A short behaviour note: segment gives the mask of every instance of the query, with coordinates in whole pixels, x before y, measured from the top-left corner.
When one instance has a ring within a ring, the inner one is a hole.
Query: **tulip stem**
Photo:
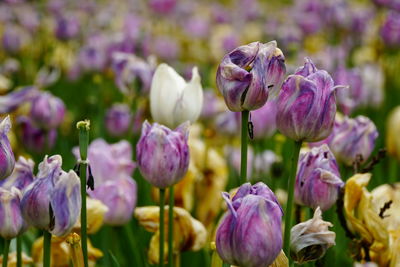
[[[239,186],[244,183],[246,182],[247,178],[246,179],[247,171],[247,156],[248,140],[247,136],[248,132],[248,123],[249,111],[245,110],[240,114],[242,114],[241,121],[242,121],[241,126],[241,168]]]
[[[288,186],[288,197],[286,205],[285,220],[284,242],[284,246],[283,246],[285,254],[288,256],[290,262],[292,262],[289,249],[290,245],[290,231],[292,226],[293,212],[294,188],[296,177],[298,161],[300,150],[302,143],[301,141],[296,141],[294,145],[294,150],[292,156],[292,160],[289,179]]]
[[[16,266],[18,267],[22,267],[22,242],[21,238],[22,239],[21,235],[18,235],[16,238],[16,242],[17,264]]]
[[[3,267],[7,267],[8,259],[9,249],[10,243],[10,239],[4,239],[4,244],[3,257],[3,261],[2,265]]]
[[[86,197],[86,193],[87,169],[88,165],[87,158],[87,153],[89,142],[89,137],[90,121],[86,120],[85,121],[81,121],[77,123],[77,127],[79,131],[79,135],[80,161],[80,169],[81,191],[81,236],[82,250],[84,262],[84,266],[88,267],[87,244],[87,230]]]
[[[43,242],[43,267],[50,267],[51,255],[51,240],[52,236],[50,232],[46,231],[44,231],[43,234],[44,241]]]
[[[173,185],[169,187],[169,208],[168,227],[168,265],[169,267],[173,267],[173,220],[174,199],[174,187]]]
[[[159,240],[159,266],[162,267],[164,266],[164,218],[165,198],[165,189],[161,188],[159,189],[160,193],[160,204],[159,202],[160,207],[159,222],[160,226],[159,227],[160,231]]]

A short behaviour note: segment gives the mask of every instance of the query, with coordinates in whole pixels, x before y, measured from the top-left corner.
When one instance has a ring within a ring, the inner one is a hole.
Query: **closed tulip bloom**
[[[108,109],[106,114],[105,121],[105,125],[108,132],[109,133],[113,136],[121,136],[127,133],[132,122],[132,114],[131,114],[129,106],[124,104],[115,104],[109,109]]]
[[[25,228],[25,226],[21,212],[20,203],[21,197],[21,193],[18,189],[14,187],[10,190],[5,189],[0,187],[0,236],[6,239],[11,239],[19,235]]]
[[[222,260],[232,265],[251,267],[263,267],[268,266],[274,262],[275,258],[279,255],[282,248],[282,241],[281,218],[283,214],[282,210],[273,192],[264,183],[258,183],[252,186],[249,182],[240,187],[235,195],[231,200],[228,194],[224,192],[223,196],[228,206],[228,210],[217,229],[216,236],[216,245],[217,251]]]
[[[142,133],[136,148],[137,152],[137,162],[141,173],[145,179],[158,188],[166,188],[180,181],[184,176],[187,171],[189,163],[189,149],[187,141],[188,135],[188,123],[183,124],[174,130],[172,130],[162,125],[155,123],[151,126],[146,120],[142,127]]]
[[[391,112],[387,120],[386,133],[386,145],[388,153],[395,157],[400,161],[400,140],[399,136],[400,130],[400,106],[398,106],[393,110]]]
[[[1,187],[9,190],[13,187],[15,187],[20,190],[22,191],[33,181],[34,177],[33,170],[34,166],[34,162],[30,159],[27,159],[21,156],[20,156],[11,175],[4,180],[0,181],[0,185]]]
[[[216,79],[217,85],[225,100],[226,105],[232,111],[254,110],[263,106],[267,101],[269,94],[273,97],[276,96],[281,85],[286,69],[284,62],[284,57],[275,40],[265,44],[255,42],[236,48],[224,57],[218,68]]]
[[[68,233],[74,226],[79,216],[81,203],[80,186],[80,180],[74,171],[64,172],[61,168],[62,161],[61,156],[57,155],[50,157],[45,157],[44,161],[39,164],[39,172],[36,179],[26,189],[21,201],[22,213],[25,220],[31,225],[43,230],[48,231],[57,236],[62,236]]]
[[[0,124],[0,179],[4,179],[9,176],[12,172],[14,168],[15,162],[15,160],[13,152],[11,148],[10,142],[7,136],[7,134],[10,130],[11,126],[11,122],[9,116],[8,116],[2,120]]]
[[[302,154],[298,163],[298,170],[296,178],[295,191],[295,200],[297,204],[304,205],[313,208],[314,210],[319,206],[322,211],[328,210],[337,200],[340,188],[344,185],[343,181],[340,179],[340,175],[337,163],[334,156],[326,144],[321,146],[312,148],[312,150]]]
[[[336,111],[335,89],[333,81],[331,77],[326,71],[317,69],[310,59],[306,59],[304,67],[298,69],[294,75],[290,75],[283,84],[277,102],[277,127],[282,134],[296,141],[304,141],[313,142],[321,140],[325,138],[331,133],[334,122]]]
[[[329,147],[334,154],[337,160],[342,162],[350,167],[354,163],[358,155],[362,155],[362,162],[365,162],[371,154],[375,146],[375,142],[379,134],[374,123],[369,118],[360,115],[353,119],[346,117],[342,119],[337,119],[335,122],[335,126],[332,134],[329,138]]]
[[[135,207],[136,207],[137,195],[137,186],[135,181],[131,177],[127,176],[128,177],[120,177],[119,179],[109,180],[97,186],[96,185],[94,190],[88,192],[91,197],[99,200],[107,206],[108,210],[104,218],[104,223],[111,225],[122,225],[130,221]]]
[[[31,114],[30,112],[31,117],[36,124],[46,129],[52,129],[58,127],[62,122],[64,118],[65,112],[65,106],[63,102],[60,98],[56,97],[51,94],[47,92],[43,92],[33,99],[31,109]]]
[[[314,213],[313,218],[304,222],[298,224],[294,226],[291,230],[291,237],[290,242],[291,256],[298,264],[302,264],[310,261],[314,261],[323,257],[329,247],[335,245],[335,239],[336,235],[335,232],[329,231],[328,228],[334,226],[329,222],[322,220],[322,214],[321,209],[317,208]]]
[[[153,120],[170,128],[174,128],[187,121],[194,122],[197,120],[202,110],[203,100],[203,92],[201,84],[201,79],[198,72],[197,67],[193,67],[191,80],[187,82],[172,68],[166,64],[160,64],[155,71],[152,81],[150,92],[150,109]]]

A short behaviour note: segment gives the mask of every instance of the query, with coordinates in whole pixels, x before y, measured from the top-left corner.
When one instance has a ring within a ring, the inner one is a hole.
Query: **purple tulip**
[[[334,78],[336,85],[349,85],[349,87],[339,88],[336,92],[337,100],[339,109],[346,115],[348,115],[363,102],[366,97],[366,93],[363,89],[363,84],[361,75],[358,69],[347,69],[342,66],[337,69],[335,73]]]
[[[122,225],[130,221],[135,207],[136,207],[137,195],[137,186],[135,181],[131,177],[127,176],[126,177],[112,178],[105,182],[99,185],[97,183],[94,190],[88,192],[91,197],[99,200],[108,207],[108,211],[105,215],[104,220],[105,223],[111,225]]]
[[[127,133],[131,125],[132,121],[132,114],[131,114],[129,106],[128,106],[124,104],[114,104],[111,108],[107,110],[105,120],[105,125],[108,132],[109,133],[113,136],[121,136]]]
[[[14,169],[15,161],[14,155],[11,147],[10,142],[7,136],[7,134],[10,130],[11,126],[11,122],[9,116],[8,116],[2,120],[0,124],[0,180],[4,179],[10,175]]]
[[[388,14],[386,19],[381,28],[380,33],[381,36],[386,45],[393,47],[398,47],[400,44],[400,14],[399,12],[395,12],[393,11]]]
[[[189,149],[187,141],[188,137],[188,123],[183,123],[174,130],[172,130],[155,122],[152,126],[146,120],[142,127],[142,133],[136,148],[137,152],[137,160],[140,171],[144,178],[154,186],[161,188],[165,188],[175,184],[183,178],[187,171],[189,163]]]
[[[11,175],[9,176],[4,180],[0,181],[0,186],[5,189],[9,190],[13,187],[17,187],[16,188],[22,191],[33,181],[34,177],[33,170],[34,166],[34,162],[30,159],[25,159],[24,157],[20,156]]]
[[[26,102],[31,100],[37,96],[38,92],[37,88],[33,86],[27,86],[20,89],[7,94],[7,95],[0,96],[0,114],[10,113],[16,109],[21,105]]]
[[[99,200],[108,207],[108,211],[105,215],[104,221],[108,224],[113,225],[122,225],[128,222],[132,216],[136,204],[137,196],[137,188],[136,183],[131,176],[136,165],[132,160],[132,150],[131,146],[127,141],[123,141],[113,144],[108,144],[102,139],[96,139],[89,145],[88,154],[90,165],[94,179],[95,187],[94,191],[87,191],[92,198]],[[78,159],[79,156],[79,148],[77,147],[72,151]]]
[[[330,148],[337,160],[342,162],[350,167],[356,160],[358,155],[362,155],[362,162],[365,162],[369,157],[373,151],[378,134],[376,127],[370,119],[364,116],[358,116],[354,119],[346,117],[342,119],[336,118],[335,125],[332,134],[327,138],[327,142]]]
[[[69,13],[70,14],[64,14],[57,17],[56,20],[55,35],[58,39],[63,40],[68,40],[72,39],[78,35],[81,27],[80,23],[77,17],[73,14]]]
[[[46,129],[53,129],[58,127],[62,122],[64,118],[65,112],[65,106],[63,102],[60,98],[54,96],[48,92],[42,92],[37,97],[32,100],[30,115],[33,121],[38,125]]]
[[[222,260],[232,265],[251,267],[268,266],[272,263],[279,254],[282,248],[282,241],[281,218],[283,214],[281,207],[272,191],[264,184],[260,182],[252,186],[249,182],[240,187],[235,195],[231,200],[228,193],[223,193],[223,197],[227,203],[228,209],[217,229],[216,236],[216,245],[217,251]]]
[[[217,72],[216,80],[218,88],[224,97],[226,105],[232,111],[254,110],[260,108],[266,103],[270,92],[273,98],[279,89],[286,71],[284,61],[284,56],[274,40],[265,44],[254,42],[244,46],[240,46],[225,56],[219,66]]]
[[[211,119],[215,117],[219,113],[226,109],[222,99],[219,99],[217,95],[211,90],[205,90],[203,95],[204,99],[203,100],[203,104],[201,114],[201,118],[206,119]]]
[[[235,112],[227,111],[218,115],[215,120],[215,127],[218,132],[222,134],[225,134],[231,136],[235,136],[239,133],[240,129],[241,117],[240,112]]]
[[[62,236],[68,233],[74,226],[79,216],[81,203],[80,186],[80,182],[79,178],[74,171],[65,172],[61,170],[62,158],[58,155],[47,157],[39,164],[39,172],[36,179],[27,187],[21,201],[22,214],[28,224],[43,230],[48,231],[57,236]]]
[[[17,25],[15,25],[9,24],[11,25],[6,25],[2,38],[2,46],[4,50],[10,53],[17,53],[28,43],[29,39],[29,34],[21,27]]]
[[[281,133],[296,141],[318,141],[327,137],[330,133],[332,129],[336,112],[335,89],[333,81],[330,75],[325,70],[318,70],[310,59],[306,59],[304,66],[298,69],[294,75],[290,75],[286,80],[283,85],[277,101],[277,127]]]
[[[254,134],[254,139],[259,139],[271,137],[276,131],[276,126],[277,106],[276,101],[267,101],[265,105],[258,109],[251,112],[251,120],[253,124]]]
[[[21,213],[21,209],[20,204],[21,194],[20,190],[14,187],[9,190],[0,187],[0,236],[6,239],[11,239],[16,237],[26,229],[24,221]]]
[[[301,155],[298,164],[295,188],[295,200],[297,204],[304,205],[313,208],[314,210],[319,206],[322,211],[328,210],[336,201],[338,197],[339,190],[344,184],[340,177],[338,166],[334,156],[326,145],[321,145],[323,146],[311,148],[313,149]]]
[[[57,138],[57,129],[51,129],[47,130],[39,127],[34,124],[32,120],[28,117],[18,117],[18,123],[21,127],[23,144],[29,150],[33,151],[37,153],[42,153],[42,152],[51,150],[54,146]]]

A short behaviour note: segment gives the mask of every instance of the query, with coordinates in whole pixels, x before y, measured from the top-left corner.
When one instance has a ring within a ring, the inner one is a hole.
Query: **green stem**
[[[223,262],[222,267],[230,267],[231,265],[229,263]]]
[[[161,188],[160,188],[160,204],[159,202],[160,208],[159,222],[160,226],[159,245],[159,266],[162,267],[164,266],[164,217],[165,197],[165,189]]]
[[[48,231],[44,231],[43,234],[44,239],[43,244],[43,267],[50,267],[51,263],[51,241],[52,235]]]
[[[243,112],[242,110],[242,114],[241,121],[242,119],[241,130],[241,168],[239,185],[245,183],[247,179],[246,180],[247,170],[247,154],[248,140],[247,136],[248,128],[248,123],[249,111],[245,110]]]
[[[292,156],[292,160],[290,173],[288,185],[288,197],[286,206],[285,217],[284,245],[283,248],[285,253],[288,257],[290,262],[292,262],[289,251],[290,243],[290,231],[292,226],[293,212],[294,189],[296,177],[299,154],[302,143],[301,141],[297,141],[294,145],[294,150]]]
[[[81,207],[81,236],[82,250],[84,262],[84,266],[88,267],[87,242],[87,225],[86,192],[87,170],[88,165],[87,160],[87,153],[89,142],[89,137],[90,121],[86,120],[85,121],[81,121],[77,123],[77,127],[79,131],[79,144],[81,161],[80,164],[81,193],[81,200],[82,198]]]
[[[9,248],[10,244],[10,239],[4,239],[4,244],[3,257],[3,261],[2,265],[3,267],[7,267],[8,261]]]
[[[15,266],[19,267],[23,267],[22,266],[22,236],[20,235],[16,237],[16,248],[17,252],[16,250],[17,256],[17,265]]]
[[[168,265],[169,267],[173,267],[173,218],[174,198],[174,187],[173,185],[169,187],[169,208],[168,227]]]

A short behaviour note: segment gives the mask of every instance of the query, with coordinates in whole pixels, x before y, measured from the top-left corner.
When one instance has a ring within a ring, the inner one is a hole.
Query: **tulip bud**
[[[321,216],[322,212],[318,207],[314,213],[313,218],[302,223],[295,225],[291,230],[290,246],[291,252],[291,256],[297,264],[302,264],[310,261],[314,261],[319,259],[323,257],[329,247],[335,245],[335,239],[336,235],[335,232],[329,231],[328,228],[334,226],[329,222],[323,221]]]
[[[392,155],[398,159],[400,162],[400,139],[398,135],[399,135],[400,131],[400,106],[398,106],[392,110],[387,120],[386,133],[386,145],[388,153]]]
[[[65,112],[65,106],[63,102],[60,98],[54,96],[47,92],[43,92],[35,98],[33,99],[31,108],[31,112],[30,114],[32,119],[39,125],[46,129],[52,129],[58,127],[62,122],[64,118]]]
[[[137,198],[137,186],[135,181],[130,177],[122,178],[107,181],[100,185],[96,186],[94,190],[88,192],[91,197],[99,200],[105,204],[108,208],[108,211],[105,215],[104,222],[111,225],[122,225],[130,221],[136,204]]]
[[[226,105],[232,111],[254,110],[263,106],[266,102],[270,92],[272,97],[276,96],[282,82],[286,69],[284,62],[284,57],[281,50],[277,46],[276,40],[265,44],[255,42],[236,48],[224,57],[218,68],[216,79],[217,85],[225,100]]]
[[[364,162],[368,159],[374,148],[376,138],[379,136],[375,125],[369,118],[362,116],[358,116],[354,119],[346,117],[342,119],[337,118],[335,122],[335,126],[331,136],[329,138],[329,147],[334,154],[337,160],[342,162],[349,166],[351,166],[357,159],[358,154],[362,156],[362,162]]]
[[[254,132],[254,138],[256,139],[269,138],[275,133],[276,129],[277,106],[275,101],[267,101],[267,103],[262,107],[256,110],[251,112],[251,120],[253,124]]]
[[[34,163],[31,159],[25,159],[24,157],[20,156],[11,175],[4,180],[0,181],[0,186],[5,189],[9,190],[13,187],[15,187],[20,190],[22,191],[33,181],[34,177],[33,173]]]
[[[21,212],[20,203],[21,196],[21,192],[16,188],[11,188],[11,190],[7,190],[0,187],[0,236],[6,239],[11,239],[19,235],[23,231],[25,227]]]
[[[12,172],[14,168],[15,162],[15,160],[13,152],[11,148],[10,142],[7,136],[7,134],[10,130],[11,126],[11,122],[9,116],[8,116],[2,120],[0,124],[0,160],[1,158],[0,165],[0,179],[4,179],[9,176]]]
[[[312,150],[302,154],[298,163],[295,190],[295,199],[297,204],[308,206],[315,210],[319,205],[322,211],[328,210],[337,200],[340,188],[344,185],[343,181],[340,179],[340,175],[337,163],[332,153],[326,144],[321,146],[312,148]]]
[[[264,183],[258,183],[252,186],[248,182],[240,187],[235,195],[231,200],[228,194],[224,192],[223,196],[229,209],[219,225],[216,234],[216,245],[219,256],[226,262],[232,265],[251,267],[268,266],[274,262],[275,258],[279,255],[282,248],[282,241],[281,218],[283,214],[282,210],[273,192]]]
[[[195,122],[201,113],[203,102],[203,94],[200,77],[198,73],[197,67],[193,67],[191,81],[187,83],[185,81],[175,70],[166,64],[160,64],[155,71],[152,81],[150,95],[150,108],[153,119],[157,122],[172,128],[176,127],[186,121]]]
[[[142,133],[137,145],[137,160],[140,171],[144,178],[153,185],[160,188],[165,188],[175,184],[183,178],[188,168],[189,162],[189,148],[187,143],[188,133],[188,123],[184,123],[173,131],[166,127],[155,123],[151,126],[146,120],[142,127]]]
[[[113,136],[120,136],[124,135],[128,131],[132,121],[132,117],[129,106],[128,106],[124,104],[115,104],[107,111],[105,119],[105,125],[107,129],[108,132]]]
[[[26,189],[21,201],[22,214],[25,220],[31,225],[43,230],[50,231],[53,235],[62,236],[68,233],[72,228],[76,222],[79,216],[81,203],[80,186],[80,181],[76,173],[71,170],[67,173],[61,170],[62,158],[58,155],[50,157],[45,157],[44,161],[39,164],[39,169],[38,178],[33,181]]]
[[[296,141],[318,141],[327,137],[330,133],[332,129],[336,112],[335,89],[333,81],[330,75],[325,70],[317,70],[315,66],[310,59],[306,59],[305,65],[296,71],[295,75],[290,75],[283,84],[277,102],[277,126],[281,133]]]

